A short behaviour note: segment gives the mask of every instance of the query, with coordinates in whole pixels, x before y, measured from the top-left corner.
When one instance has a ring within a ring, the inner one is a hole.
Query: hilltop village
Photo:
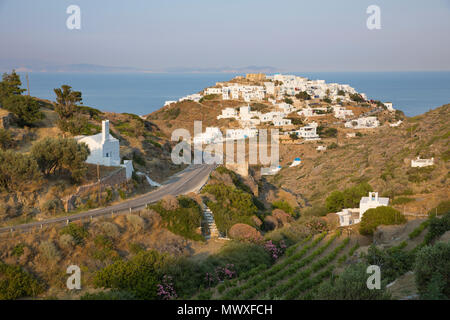
[[[234,140],[250,138],[258,135],[258,128],[278,128],[281,132],[282,143],[293,143],[298,144],[307,141],[319,141],[324,136],[334,135],[336,127],[341,127],[348,138],[354,137],[359,130],[378,128],[382,123],[391,127],[401,126],[404,117],[402,113],[394,109],[391,102],[382,102],[368,99],[364,93],[359,93],[353,88],[347,84],[327,83],[323,80],[311,80],[298,76],[277,74],[273,75],[257,74],[248,74],[244,77],[239,76],[227,82],[221,82],[198,93],[189,95],[181,98],[177,101],[166,101],[165,106],[168,110],[175,108],[180,103],[189,101],[198,103],[208,101],[213,101],[220,106],[233,101],[234,106],[221,108],[216,118],[218,126],[207,126],[205,131],[193,137],[192,142],[205,144],[218,143],[227,140]],[[320,150],[325,150],[326,146],[318,146]]]

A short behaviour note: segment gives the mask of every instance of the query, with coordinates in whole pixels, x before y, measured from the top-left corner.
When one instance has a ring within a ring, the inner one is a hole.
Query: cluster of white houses
[[[255,101],[261,101],[266,98],[274,101],[283,99],[287,96],[293,96],[301,92],[306,92],[312,98],[328,98],[335,102],[343,102],[351,100],[350,95],[358,92],[355,89],[347,84],[327,83],[323,80],[310,80],[306,78],[293,75],[289,75],[277,74],[273,75],[257,74],[249,74],[245,77],[249,79],[257,79],[261,85],[252,85],[233,82],[219,82],[213,87],[206,88],[200,93],[188,95],[179,99],[178,102],[186,100],[198,101],[205,95],[216,95],[221,96],[223,100],[242,100],[246,102]],[[166,101],[165,105],[177,102],[178,101]],[[359,93],[363,98],[367,98],[364,93]]]
[[[262,123],[266,123],[271,122],[275,126],[284,126],[291,125],[291,119],[285,119],[286,116],[293,111],[293,107],[289,104],[281,103],[275,106],[277,110],[271,111],[267,113],[263,113],[256,111],[252,111],[249,105],[240,107],[239,112],[233,108],[226,108],[222,110],[222,114],[216,117],[219,119],[237,119],[242,127],[246,127],[259,125]]]

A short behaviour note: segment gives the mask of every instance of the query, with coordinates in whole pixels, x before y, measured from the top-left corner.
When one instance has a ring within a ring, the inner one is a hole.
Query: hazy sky
[[[0,62],[8,64],[53,64],[57,65],[86,63],[113,66],[125,66],[157,70],[173,67],[217,67],[270,66],[292,71],[450,70],[450,0],[369,0],[312,0],[308,1],[294,0],[132,0],[128,1],[56,0],[0,0]],[[67,30],[66,25],[66,9],[71,3],[81,7],[81,30]],[[381,30],[367,30],[367,7],[374,4],[381,8]]]

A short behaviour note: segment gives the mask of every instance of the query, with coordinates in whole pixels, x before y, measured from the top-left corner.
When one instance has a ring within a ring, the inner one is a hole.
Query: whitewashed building
[[[353,116],[353,111],[340,106],[333,106],[333,108],[334,116],[339,119],[345,119],[345,118]]]
[[[433,157],[430,159],[420,159],[420,157],[416,157],[418,158],[411,160],[411,167],[423,167],[430,166],[434,165],[434,157]]]
[[[363,197],[361,198],[359,207],[360,211],[360,219],[362,219],[363,214],[368,210],[374,208],[376,208],[382,206],[388,206],[389,202],[389,198],[385,197],[380,197],[378,196],[378,192],[369,192],[369,196],[367,197]]]
[[[109,128],[109,120],[104,120],[102,123],[102,132],[91,136],[79,136],[75,138],[78,143],[84,142],[90,150],[90,154],[86,160],[87,163],[105,166],[123,166],[126,170],[126,175],[127,179],[131,178],[133,170],[132,160],[124,160],[124,164],[121,165],[119,140],[110,135]]]
[[[292,133],[294,133],[299,137],[300,137],[306,140],[320,140],[320,138],[318,134],[317,133],[317,128],[318,126],[316,122],[313,122],[303,127],[301,127],[297,130]]]
[[[222,119],[233,118],[237,119],[238,117],[238,113],[236,109],[228,107],[222,110],[222,114],[218,116],[217,115],[217,119]]]
[[[228,140],[238,140],[255,137],[258,135],[258,130],[255,128],[244,128],[240,129],[227,129],[226,132],[225,138]]]
[[[377,128],[380,124],[376,117],[372,116],[368,117],[363,117],[353,120],[347,121],[345,124],[346,129],[347,128],[360,129]]]
[[[336,213],[339,218],[340,226],[347,226],[359,223],[361,220],[365,212],[370,209],[375,208],[382,206],[388,206],[389,202],[389,198],[383,197],[379,197],[377,192],[369,192],[369,197],[362,197],[360,201],[359,208],[345,208],[340,212]]]
[[[76,138],[78,142],[84,142],[89,147],[90,153],[86,161],[87,163],[104,165],[105,166],[120,166],[120,151],[119,140],[111,136],[109,132],[109,120],[103,120],[102,123],[102,132],[95,135],[89,136],[80,136]]]
[[[196,144],[205,144],[218,143],[222,142],[222,137],[223,139],[222,133],[218,127],[206,127],[205,132],[204,132],[193,137],[193,143]]]

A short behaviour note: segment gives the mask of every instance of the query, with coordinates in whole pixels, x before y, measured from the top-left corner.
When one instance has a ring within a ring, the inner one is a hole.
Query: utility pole
[[[98,186],[98,202],[100,205],[101,195],[101,191],[100,174],[100,167],[98,162],[97,164],[97,170]]]
[[[28,96],[30,96],[30,92],[29,81],[29,77],[27,72],[26,76],[27,86]]]

